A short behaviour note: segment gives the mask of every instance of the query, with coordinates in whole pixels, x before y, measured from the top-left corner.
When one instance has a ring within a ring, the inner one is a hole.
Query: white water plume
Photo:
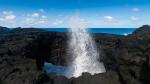
[[[83,72],[87,72],[93,75],[98,73],[102,73],[106,71],[105,70],[103,63],[101,63],[97,60],[100,60],[100,56],[97,50],[96,45],[91,36],[87,31],[87,29],[85,21],[83,21],[83,20],[78,17],[80,16],[76,16],[72,18],[71,19],[69,23],[70,25],[70,33],[69,37],[70,35],[69,48],[69,53],[71,53],[72,57],[72,59],[69,65],[69,68],[67,72],[66,73],[67,77],[76,77],[80,76]]]

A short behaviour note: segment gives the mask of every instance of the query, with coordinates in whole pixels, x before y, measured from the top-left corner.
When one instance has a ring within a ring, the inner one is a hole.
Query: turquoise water
[[[88,31],[92,33],[104,33],[113,34],[126,35],[131,33],[135,31],[137,29],[135,28],[88,28]],[[47,31],[51,31],[60,32],[68,32],[69,29],[67,28],[41,28]]]
[[[59,75],[64,75],[65,73],[66,67],[57,65],[54,65],[50,63],[44,63],[44,70],[48,73],[57,73]]]

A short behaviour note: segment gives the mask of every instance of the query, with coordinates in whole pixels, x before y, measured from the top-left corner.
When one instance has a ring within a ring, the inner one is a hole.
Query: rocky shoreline
[[[150,80],[150,26],[148,25],[144,25],[131,34],[126,36],[121,35],[103,34],[93,34],[93,36],[97,44],[99,51],[103,51],[101,53],[101,60],[98,60],[104,63],[107,71],[106,73],[91,75],[88,73],[83,73],[83,75],[77,78],[73,78],[69,79],[63,76],[58,76],[54,74],[49,74],[49,75],[42,71],[44,63],[44,62],[48,62],[53,64],[55,65],[59,65],[66,66],[67,62],[65,61],[66,57],[68,60],[68,55],[66,51],[68,38],[67,37],[67,33],[50,32],[39,29],[29,28],[25,29],[21,28],[18,28],[11,30],[5,27],[0,27],[0,84],[149,84]]]

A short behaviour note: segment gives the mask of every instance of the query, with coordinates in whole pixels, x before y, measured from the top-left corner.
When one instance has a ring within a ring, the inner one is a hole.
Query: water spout
[[[100,58],[100,56],[97,50],[96,45],[90,34],[90,33],[87,32],[87,29],[85,21],[78,16],[74,16],[76,17],[71,18],[69,25],[70,23],[70,33],[69,37],[70,35],[69,46],[69,53],[71,53],[72,60],[70,61],[67,72],[66,73],[67,77],[76,77],[80,76],[83,72],[87,72],[93,75],[98,73],[102,73],[106,71],[105,70],[103,63],[101,63],[98,61]]]

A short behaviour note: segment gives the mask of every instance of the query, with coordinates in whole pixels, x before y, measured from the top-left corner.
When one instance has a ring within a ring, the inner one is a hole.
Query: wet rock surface
[[[30,28],[26,29],[18,28],[11,30],[4,27],[0,27],[0,84],[149,84],[150,82],[150,26],[146,25],[144,25],[131,34],[127,36],[107,34],[92,34],[95,39],[98,48],[101,53],[101,60],[98,60],[104,63],[107,71],[106,73],[97,74],[93,75],[93,76],[88,73],[83,73],[83,75],[77,78],[73,78],[69,79],[63,76],[58,76],[54,74],[46,74],[48,73],[42,71],[44,63],[44,62],[48,62],[53,64],[55,65],[59,65],[66,66],[66,60],[68,53],[66,52],[67,48],[67,43],[68,37],[66,33],[61,32],[50,32],[39,29]]]

